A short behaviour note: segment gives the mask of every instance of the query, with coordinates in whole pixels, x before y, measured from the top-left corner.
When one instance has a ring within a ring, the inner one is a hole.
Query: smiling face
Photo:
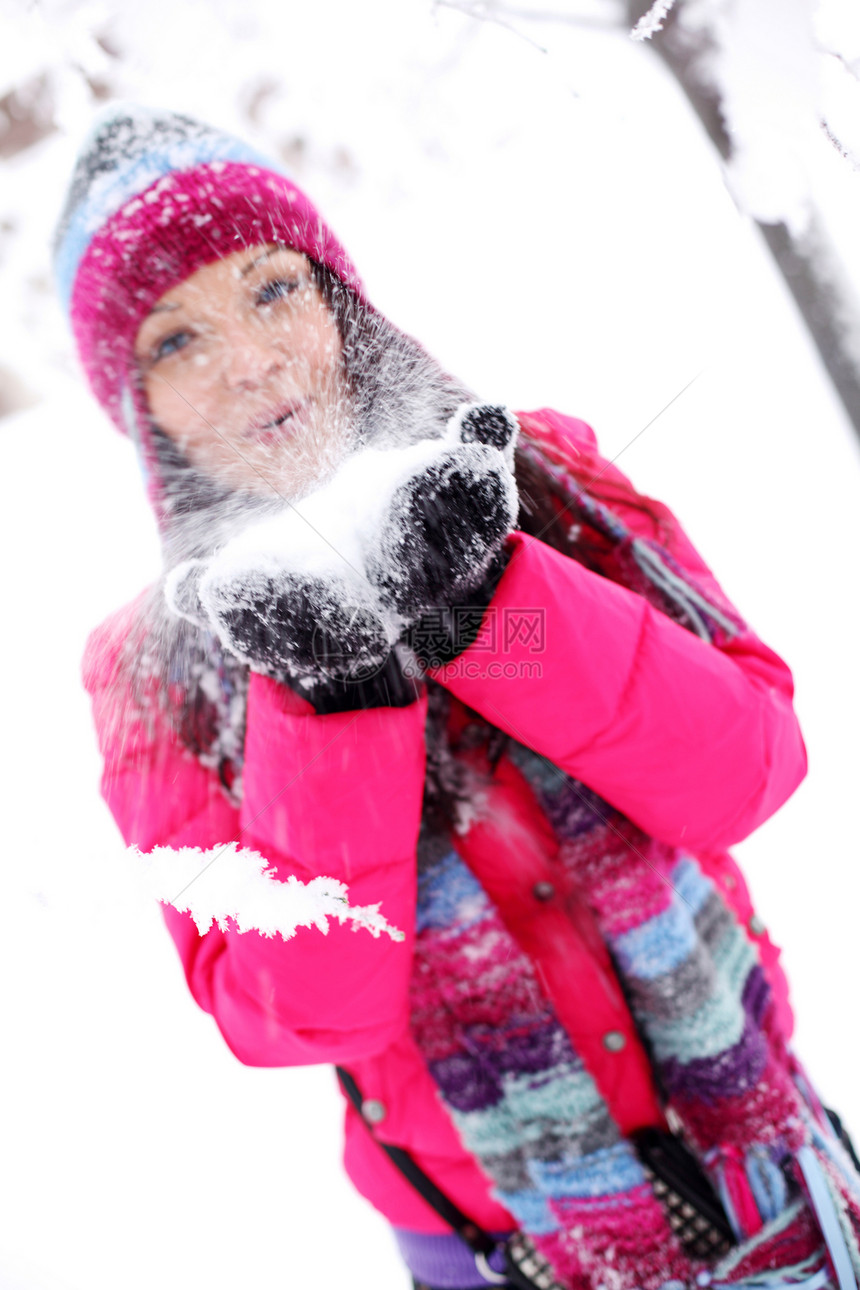
[[[174,441],[194,468],[231,488],[292,497],[304,493],[343,457],[349,442],[349,399],[341,340],[336,322],[311,274],[307,257],[284,246],[261,245],[236,252],[205,266],[163,295],[138,329],[135,356],[151,415],[158,426]]]

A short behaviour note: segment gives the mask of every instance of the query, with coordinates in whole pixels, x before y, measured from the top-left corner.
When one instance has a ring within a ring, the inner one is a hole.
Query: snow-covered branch
[[[648,39],[663,28],[664,22],[673,6],[676,0],[655,0],[651,7],[639,20],[631,32],[632,39],[642,41]]]
[[[525,33],[511,25],[512,21],[552,24],[593,29],[615,29],[623,25],[621,10],[611,3],[608,9],[604,4],[599,10],[587,11],[583,8],[560,10],[534,10],[500,3],[496,0],[433,0],[434,8],[446,8],[458,11],[471,18],[500,25],[536,45]],[[542,52],[548,52],[541,45],[536,46]]]
[[[320,876],[305,884],[291,875],[282,883],[268,866],[266,858],[233,842],[206,851],[196,848],[157,847],[145,854],[133,846],[128,850],[151,895],[181,912],[190,913],[202,936],[214,923],[226,931],[229,919],[240,933],[256,930],[269,938],[277,933],[285,940],[291,938],[299,927],[314,927],[327,934],[329,918],[351,923],[354,929],[364,928],[376,938],[383,932],[396,941],[404,940],[403,932],[391,926],[379,911],[379,905],[355,907],[348,903],[348,888],[340,881]]]
[[[823,121],[821,127],[824,134],[832,146],[849,166],[855,171],[860,173],[860,155],[848,148],[834,132],[830,127],[827,121]]]

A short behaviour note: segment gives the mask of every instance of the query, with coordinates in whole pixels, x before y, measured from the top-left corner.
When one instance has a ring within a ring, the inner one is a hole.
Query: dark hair
[[[353,398],[360,441],[395,444],[440,435],[458,406],[475,398],[472,391],[443,370],[418,341],[393,326],[386,317],[366,304],[325,265],[309,259],[313,279],[333,315],[342,340],[345,371]]]

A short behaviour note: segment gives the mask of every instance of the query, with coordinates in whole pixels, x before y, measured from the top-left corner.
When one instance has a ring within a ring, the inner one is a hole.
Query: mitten
[[[383,603],[395,609],[407,622],[404,638],[425,668],[447,663],[472,644],[509,558],[504,542],[517,517],[518,499],[513,472],[513,456],[518,426],[512,414],[503,407],[473,403],[460,409],[447,428],[446,441],[456,443],[395,491],[367,562],[368,576],[379,589]]]
[[[451,662],[474,643],[494,594],[508,563],[511,553],[503,548],[492,559],[489,567],[478,585],[458,596],[452,596],[447,604],[424,612],[405,631],[404,638],[423,669],[436,668]]]
[[[164,593],[173,612],[205,629],[213,630],[225,647],[255,670],[275,677],[308,699],[319,714],[382,706],[406,706],[418,696],[419,684],[406,676],[391,648],[382,619],[374,612],[373,591],[360,584],[357,598],[346,585],[285,570],[262,572],[258,567],[241,569],[216,561],[190,560],[170,571]]]
[[[405,707],[415,701],[422,693],[422,685],[409,664],[404,668],[395,648],[372,675],[354,675],[344,680],[315,678],[297,687],[303,696],[309,699],[318,715],[380,707]]]
[[[396,489],[365,558],[368,578],[379,589],[382,602],[412,623],[425,611],[469,603],[498,563],[506,537],[515,523],[519,500],[511,466],[518,425],[505,408],[481,404],[463,406],[449,424],[445,437],[448,447]]]

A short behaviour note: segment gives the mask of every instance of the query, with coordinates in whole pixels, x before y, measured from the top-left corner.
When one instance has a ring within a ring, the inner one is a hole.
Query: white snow
[[[3,164],[2,206],[16,229],[0,233],[4,295],[0,354],[46,402],[0,425],[5,630],[1,634],[4,728],[3,934],[0,941],[4,1130],[0,1180],[0,1285],[5,1290],[175,1290],[245,1286],[407,1287],[385,1223],[354,1193],[340,1169],[340,1102],[328,1070],[244,1068],[190,996],[155,901],[141,901],[117,833],[98,797],[99,759],[77,670],[87,630],[156,575],[156,542],[133,455],[71,378],[70,347],[47,280],[47,237],[62,195],[58,186],[94,104],[80,66],[113,76],[116,93],[192,112],[286,155],[350,250],[376,303],[482,395],[521,408],[552,405],[593,422],[605,454],[676,511],[737,606],[792,666],[810,761],[810,776],[780,813],[736,850],[774,937],[784,946],[799,1022],[796,1046],[825,1095],[860,1133],[860,1040],[854,1018],[859,881],[854,805],[860,780],[857,557],[860,546],[860,453],[786,292],[749,224],[735,210],[697,124],[658,60],[626,33],[510,18],[545,46],[449,10],[388,0],[266,6],[250,0],[144,5],[5,2],[0,58],[6,85],[48,66],[55,70],[64,133]],[[856,174],[831,150],[840,178],[819,188],[846,258],[856,241]],[[126,57],[97,63],[95,32],[104,21]],[[639,432],[699,370],[703,376],[638,438]]]
[[[298,927],[314,928],[327,935],[330,918],[353,924],[355,929],[363,928],[376,938],[384,932],[397,942],[405,939],[402,931],[391,926],[379,911],[380,906],[349,906],[347,884],[321,875],[304,884],[292,875],[280,882],[265,857],[232,841],[205,851],[198,847],[155,847],[143,854],[136,846],[128,850],[151,897],[191,915],[201,936],[215,924],[224,932],[232,925],[239,934],[256,931],[269,938],[278,933],[284,941],[294,936]]]
[[[675,0],[655,0],[655,2],[636,24],[631,33],[633,40],[644,41],[663,29],[665,19],[673,7]]]

